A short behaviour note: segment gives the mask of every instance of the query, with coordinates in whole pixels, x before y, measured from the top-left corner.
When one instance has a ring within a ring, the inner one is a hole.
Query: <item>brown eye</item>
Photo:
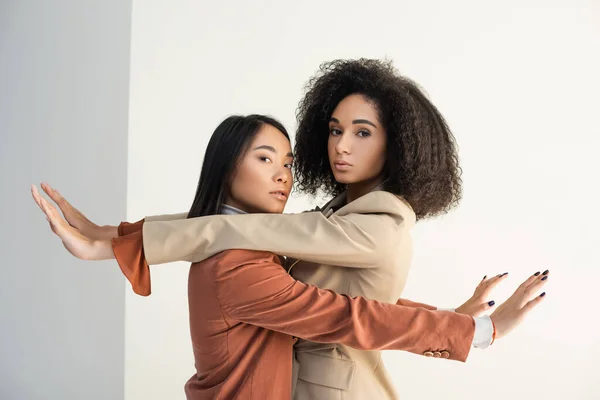
[[[259,157],[260,160],[265,162],[269,162],[272,163],[271,159],[267,157]]]
[[[330,134],[334,136],[340,135],[341,133],[341,131],[339,129],[335,128],[331,128],[330,130]]]
[[[360,137],[367,137],[371,136],[370,132],[365,130],[362,130],[357,133],[357,135]]]

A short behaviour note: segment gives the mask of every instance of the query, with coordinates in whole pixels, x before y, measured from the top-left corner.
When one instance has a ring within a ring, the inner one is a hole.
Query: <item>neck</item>
[[[234,206],[235,205],[228,204],[226,202],[221,205],[220,212],[222,214],[243,214],[247,213],[247,212],[238,207]]]
[[[378,177],[368,180],[351,184],[348,185],[346,197],[346,203],[349,203],[372,191],[375,188],[382,183],[383,179],[380,175]]]

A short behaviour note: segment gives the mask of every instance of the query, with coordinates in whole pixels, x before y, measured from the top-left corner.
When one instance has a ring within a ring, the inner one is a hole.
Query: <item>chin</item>
[[[265,207],[264,208],[262,211],[259,212],[266,213],[276,213],[280,214],[284,212],[283,211],[285,207],[285,205],[277,204],[274,205]]]
[[[279,214],[283,213],[284,209],[285,209],[285,205],[281,206],[281,205],[276,207],[275,206],[271,212],[272,213],[279,213]]]
[[[343,174],[335,174],[334,172],[334,177],[337,182],[343,184],[350,184],[355,182],[355,181],[351,176]]]

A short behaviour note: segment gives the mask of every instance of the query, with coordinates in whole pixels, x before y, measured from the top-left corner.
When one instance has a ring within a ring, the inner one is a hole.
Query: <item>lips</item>
[[[352,166],[353,165],[343,160],[338,160],[334,162],[334,168],[339,171],[344,171],[350,169]]]
[[[289,194],[288,191],[284,190],[278,190],[270,192],[270,194],[281,200],[287,200]]]
[[[334,165],[347,166],[351,166],[353,165],[349,163],[346,161],[342,160],[338,160],[334,162]]]

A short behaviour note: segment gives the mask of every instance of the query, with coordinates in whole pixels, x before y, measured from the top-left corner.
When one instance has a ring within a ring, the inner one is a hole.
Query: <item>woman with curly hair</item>
[[[199,262],[228,249],[263,250],[287,256],[287,271],[299,281],[353,297],[362,297],[451,318],[456,315],[456,324],[437,325],[434,319],[411,319],[406,326],[408,338],[404,350],[430,357],[465,361],[472,346],[484,348],[516,327],[545,294],[533,298],[534,292],[547,282],[547,272],[534,274],[522,284],[512,297],[489,316],[478,316],[494,305],[487,298],[489,292],[507,273],[483,279],[470,299],[453,312],[399,298],[405,285],[412,254],[410,231],[417,220],[445,213],[458,203],[461,193],[460,171],[454,138],[440,113],[413,82],[399,74],[389,62],[361,59],[334,61],[322,64],[319,73],[308,82],[306,95],[299,104],[294,163],[299,191],[313,195],[321,191],[334,197],[322,209],[300,214],[264,214],[218,215],[195,218],[187,213],[148,217],[136,224],[141,228],[130,234],[117,237],[129,225],[99,227],[88,220],[49,187],[43,189],[60,206],[67,221],[91,239],[86,249],[67,248],[76,256],[91,259],[116,258],[136,293],[147,296],[151,291],[148,265],[177,261]],[[396,399],[397,395],[382,362],[380,351],[359,349],[341,344],[321,344],[300,339],[295,346],[294,399]],[[241,306],[260,313],[271,312],[255,304]],[[458,314],[469,314],[468,326],[461,325]],[[242,203],[235,205],[242,210],[249,205]],[[287,193],[270,193],[287,198]]]

